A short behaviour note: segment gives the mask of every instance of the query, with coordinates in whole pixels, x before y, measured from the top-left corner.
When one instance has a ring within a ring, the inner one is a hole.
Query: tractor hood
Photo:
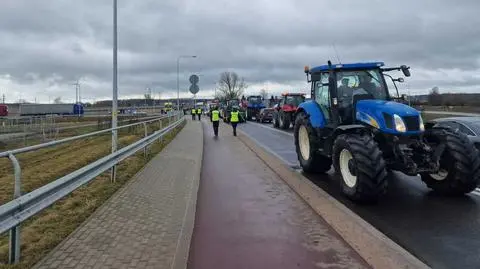
[[[395,130],[393,117],[396,115],[400,116],[404,122],[408,131],[401,134],[417,134],[421,132],[420,127],[420,113],[415,109],[407,105],[398,102],[379,100],[361,100],[357,102],[356,109],[356,119],[371,125],[374,121],[371,119],[373,118],[379,126],[377,128],[387,133],[398,134],[400,133]]]

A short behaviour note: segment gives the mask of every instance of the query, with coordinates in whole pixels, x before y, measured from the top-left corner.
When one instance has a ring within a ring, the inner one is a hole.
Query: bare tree
[[[218,97],[221,99],[231,100],[232,99],[239,99],[242,95],[245,89],[248,87],[244,80],[244,78],[240,78],[237,73],[233,72],[227,72],[220,73],[220,77],[218,85],[218,93],[219,91]]]
[[[268,93],[265,89],[261,89],[260,92],[260,94],[264,100],[267,100],[268,98]]]
[[[57,97],[54,99],[54,103],[57,104],[61,104],[62,103],[61,98],[62,97]]]

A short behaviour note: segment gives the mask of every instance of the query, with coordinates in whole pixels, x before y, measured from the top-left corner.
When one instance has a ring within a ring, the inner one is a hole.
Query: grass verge
[[[0,268],[19,269],[30,268],[71,233],[114,193],[136,174],[150,159],[161,151],[176,135],[185,125],[181,125],[164,137],[163,141],[153,143],[149,148],[149,156],[145,159],[142,151],[128,158],[117,166],[117,179],[115,183],[110,182],[110,174],[107,172],[99,176],[88,184],[79,188],[71,194],[21,225],[21,262],[16,265],[8,265],[8,232],[0,237],[0,263]],[[110,145],[108,136],[104,136],[57,147],[48,154],[50,162],[47,162],[45,152],[36,152],[28,153],[21,159],[22,165],[29,168],[22,176],[24,183],[24,191],[30,191],[72,171],[77,169],[109,153]],[[13,184],[0,177],[1,182],[10,183],[9,186],[0,186],[0,201],[3,203],[11,199]],[[128,134],[120,138],[120,144],[124,146],[133,142],[143,135],[139,134]],[[7,164],[0,164],[1,174],[9,173],[10,179],[12,174],[8,170]]]

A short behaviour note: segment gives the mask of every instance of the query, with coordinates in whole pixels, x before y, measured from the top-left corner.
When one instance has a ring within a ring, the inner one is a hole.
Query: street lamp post
[[[117,0],[113,0],[113,79],[112,83],[113,87],[112,106],[112,148],[112,153],[117,150],[117,139],[118,137],[116,128],[117,126],[118,95],[117,72]],[[113,166],[111,172],[111,181],[114,182],[116,181],[115,166]]]
[[[177,57],[177,111],[180,111],[180,105],[179,98],[180,86],[179,71],[180,59],[183,58],[195,58],[198,56],[194,55],[182,55]]]

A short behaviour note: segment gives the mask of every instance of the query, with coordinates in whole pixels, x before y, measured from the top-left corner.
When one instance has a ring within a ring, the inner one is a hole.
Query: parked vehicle
[[[299,105],[305,101],[305,94],[301,93],[283,93],[279,103],[274,106],[273,121],[273,125],[275,128],[288,129],[293,122],[294,124],[295,117],[295,113]]]
[[[476,148],[480,151],[480,116],[475,117],[471,116],[466,117],[455,117],[441,118],[435,119],[431,121],[434,125],[434,127],[443,127],[450,128],[455,131],[458,131],[465,134],[474,144]]]
[[[267,122],[271,123],[273,119],[273,115],[274,109],[272,108],[262,108],[259,113],[257,118],[256,119],[257,122],[261,122],[262,123]]]
[[[8,116],[8,106],[4,104],[0,104],[0,116],[4,117]]]
[[[383,68],[384,62],[344,64],[333,64],[328,60],[328,64],[312,68],[305,67],[307,81],[311,83],[311,95],[314,100],[300,104],[295,115],[296,120],[294,128],[295,147],[300,164],[305,172],[328,172],[332,164],[341,177],[342,192],[353,201],[376,201],[388,191],[388,170],[396,170],[412,176],[420,175],[423,182],[435,192],[451,195],[459,195],[471,192],[476,189],[480,179],[480,157],[472,141],[465,134],[430,124],[424,125],[420,112],[409,106],[395,101],[389,94],[385,78],[387,71],[401,70],[406,77],[410,76],[409,67],[403,65],[399,67]],[[391,78],[393,83],[400,80]]]
[[[164,105],[164,109],[165,113],[167,113],[173,110],[173,103],[171,102],[166,102]]]
[[[79,104],[19,104],[19,113],[21,116],[40,115],[53,115],[51,114],[60,115],[84,115],[84,109],[83,105]]]

